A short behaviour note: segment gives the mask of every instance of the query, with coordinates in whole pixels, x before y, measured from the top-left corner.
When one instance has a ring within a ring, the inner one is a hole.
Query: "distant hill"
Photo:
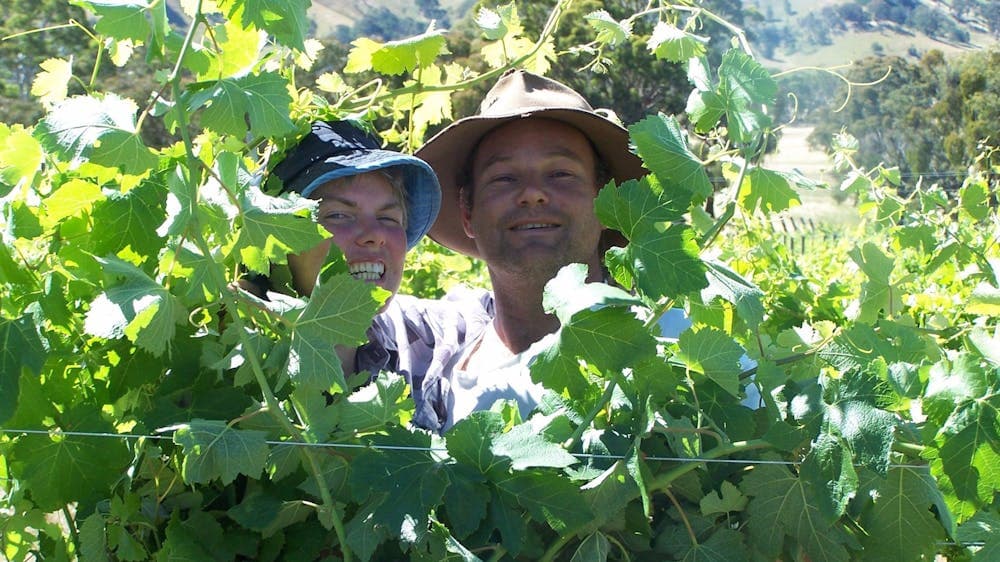
[[[894,55],[918,59],[929,50],[936,49],[949,55],[996,45],[1000,39],[1000,7],[995,0],[954,0],[947,2],[928,0],[744,0],[744,8],[756,13],[758,20],[753,26],[754,45],[768,65],[783,69],[804,66],[822,66],[841,65],[873,55]]]

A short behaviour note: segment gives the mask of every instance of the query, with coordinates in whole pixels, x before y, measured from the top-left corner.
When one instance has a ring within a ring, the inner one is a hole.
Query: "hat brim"
[[[306,173],[314,177],[306,178],[307,183],[301,191],[301,196],[308,197],[321,186],[336,179],[388,168],[399,167],[403,172],[403,180],[407,194],[407,213],[406,236],[408,249],[412,249],[431,227],[440,210],[441,204],[441,193],[438,181],[433,169],[421,159],[401,153],[378,149],[370,149],[351,154],[340,154],[312,164]]]
[[[442,192],[442,210],[428,233],[431,238],[442,245],[470,257],[480,258],[474,239],[467,236],[462,225],[458,178],[471,153],[485,135],[494,129],[511,121],[529,117],[550,119],[566,123],[580,130],[590,141],[608,167],[612,177],[618,184],[631,179],[637,179],[647,174],[640,158],[628,149],[629,137],[626,129],[593,112],[569,108],[541,108],[533,110],[529,108],[513,114],[493,116],[473,116],[458,120],[438,133],[416,152],[415,156],[427,162],[437,175]],[[616,231],[615,243],[623,245],[625,241]]]

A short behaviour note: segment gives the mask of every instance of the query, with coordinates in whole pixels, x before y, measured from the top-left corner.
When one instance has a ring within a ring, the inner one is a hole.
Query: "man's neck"
[[[512,353],[521,353],[543,337],[559,329],[559,321],[555,316],[544,312],[542,305],[542,295],[544,287],[525,280],[505,280],[498,283],[496,277],[490,277],[493,282],[495,309],[494,327],[500,339]]]

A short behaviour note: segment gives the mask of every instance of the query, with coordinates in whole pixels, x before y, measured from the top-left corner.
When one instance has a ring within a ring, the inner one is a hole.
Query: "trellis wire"
[[[325,442],[315,443],[292,441],[265,440],[265,444],[277,446],[296,446],[322,448],[367,449],[382,451],[410,451],[434,453],[448,452],[444,447],[425,447],[398,445]],[[40,429],[28,429],[0,428],[0,434],[39,434],[48,435],[53,433],[64,436],[129,439],[172,440],[172,435],[125,434],[75,431],[52,431]],[[763,459],[736,459],[726,458],[714,459],[690,457],[645,456],[643,460],[650,461],[692,463],[742,464],[747,465],[757,464],[761,465],[766,464],[792,466],[801,465],[802,461],[794,461]],[[609,460],[626,460],[626,456],[622,455],[579,453],[569,453],[580,459]],[[929,469],[929,465],[899,464],[889,464],[887,468]]]

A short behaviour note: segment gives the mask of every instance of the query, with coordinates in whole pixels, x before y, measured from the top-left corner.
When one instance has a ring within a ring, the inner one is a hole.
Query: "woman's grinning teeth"
[[[367,281],[376,281],[380,279],[384,273],[384,264],[379,262],[358,262],[349,265],[349,273],[356,279]]]

